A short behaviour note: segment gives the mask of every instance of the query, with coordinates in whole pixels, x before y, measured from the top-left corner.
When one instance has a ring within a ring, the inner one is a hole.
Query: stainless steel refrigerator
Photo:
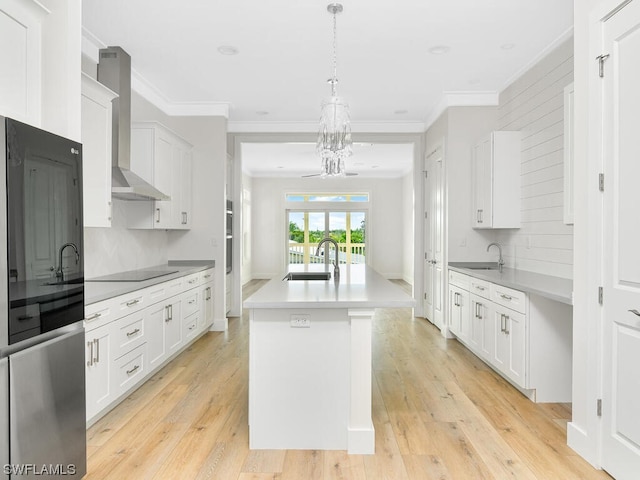
[[[83,230],[82,213],[82,146],[78,143],[0,115],[0,144],[4,147],[0,157],[0,184],[5,190],[0,197],[0,469],[0,478],[81,478],[86,472],[86,436],[85,411]]]

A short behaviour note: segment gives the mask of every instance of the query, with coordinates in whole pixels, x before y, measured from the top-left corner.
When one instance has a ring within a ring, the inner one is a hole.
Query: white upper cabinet
[[[520,132],[502,131],[494,131],[475,146],[473,150],[473,166],[472,173],[473,195],[472,228],[520,228],[520,206],[521,136]]]
[[[41,126],[42,96],[42,21],[49,12],[38,2],[31,0],[3,0],[0,4],[0,63],[0,115],[4,115],[35,126]]]
[[[173,132],[157,122],[132,123],[131,148],[131,170],[163,193],[169,196],[171,200],[159,201],[139,201],[127,202],[126,207],[128,228],[141,229],[189,229],[191,225],[191,192],[192,188],[191,169],[191,154],[192,146]]]
[[[118,96],[114,92],[87,75],[82,73],[81,124],[81,139],[83,146],[83,214],[85,227],[110,227],[112,214],[111,191],[112,181],[112,100]]]

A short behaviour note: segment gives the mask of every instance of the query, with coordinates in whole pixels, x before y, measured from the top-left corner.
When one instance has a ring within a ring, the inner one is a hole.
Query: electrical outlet
[[[294,328],[310,328],[310,314],[290,314],[290,326]]]

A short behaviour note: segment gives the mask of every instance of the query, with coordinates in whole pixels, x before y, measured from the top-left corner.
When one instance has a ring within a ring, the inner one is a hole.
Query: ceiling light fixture
[[[333,15],[333,77],[327,81],[331,86],[331,96],[322,102],[319,131],[316,148],[321,160],[321,177],[325,178],[329,176],[336,177],[345,177],[345,161],[352,153],[352,144],[349,106],[342,98],[337,96],[337,82],[336,35],[337,31],[336,22],[336,15],[344,10],[340,3],[332,3],[327,6],[328,12]]]
[[[428,52],[434,55],[441,55],[446,54],[450,51],[450,47],[445,45],[437,45],[428,49]]]

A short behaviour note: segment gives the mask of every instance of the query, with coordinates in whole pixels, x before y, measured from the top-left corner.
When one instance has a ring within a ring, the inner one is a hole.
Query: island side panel
[[[348,309],[351,333],[350,338],[350,404],[348,448],[348,454],[375,454],[375,431],[372,419],[372,325],[374,309]]]
[[[249,428],[251,449],[308,449],[347,450],[350,403],[350,341],[351,329],[347,309],[251,309],[250,317]],[[308,327],[301,321],[300,316],[308,318]]]

